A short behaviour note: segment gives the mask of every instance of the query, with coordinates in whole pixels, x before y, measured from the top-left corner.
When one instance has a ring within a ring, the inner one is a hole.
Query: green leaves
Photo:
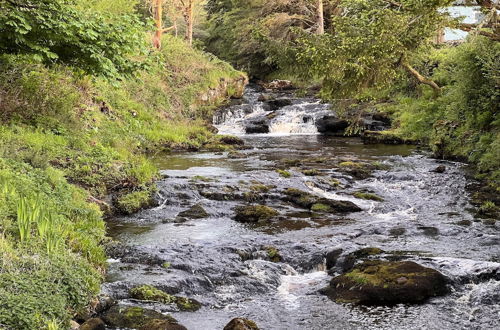
[[[46,64],[50,64],[60,62],[69,64],[83,70],[87,73],[112,79],[116,79],[122,76],[129,76],[146,65],[141,57],[147,53],[147,47],[145,33],[145,26],[136,16],[128,15],[113,15],[91,11],[80,6],[75,6],[73,0],[39,0],[34,5],[32,1],[19,0],[0,0],[0,52],[11,54],[32,54]]]

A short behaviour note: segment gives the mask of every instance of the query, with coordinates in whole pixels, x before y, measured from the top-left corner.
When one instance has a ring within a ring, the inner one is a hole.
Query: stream
[[[469,202],[465,164],[434,159],[414,146],[365,145],[360,139],[317,134],[326,120],[332,123],[330,106],[311,98],[298,98],[289,93],[265,92],[278,102],[267,102],[259,89],[249,88],[243,101],[217,112],[213,122],[221,134],[238,134],[249,148],[235,152],[217,152],[158,155],[154,160],[161,169],[162,179],[158,182],[157,207],[130,216],[116,218],[109,222],[110,235],[121,243],[109,252],[110,264],[103,293],[117,299],[120,305],[139,306],[170,314],[189,330],[221,330],[234,317],[250,318],[263,329],[498,329],[500,316],[500,239],[498,222],[477,217]],[[336,303],[320,293],[333,276],[340,274],[350,254],[364,248],[378,248],[383,250],[377,258],[408,260],[439,271],[450,279],[450,293],[418,305],[402,304],[383,307],[367,307]],[[325,199],[349,201],[360,207],[362,212],[346,213],[313,212],[287,201],[283,192],[291,187]],[[169,293],[196,299],[203,307],[195,312],[181,311],[174,305],[131,299],[129,289],[144,284],[152,285]],[[272,219],[255,223],[242,223],[234,220],[236,206],[257,204],[271,207],[280,213]],[[384,125],[375,118],[366,118],[366,125],[372,128]],[[363,193],[378,196],[378,200],[363,199]],[[333,253],[338,257],[332,264],[327,257]],[[203,214],[188,212],[194,206]],[[439,165],[446,171],[434,171]]]

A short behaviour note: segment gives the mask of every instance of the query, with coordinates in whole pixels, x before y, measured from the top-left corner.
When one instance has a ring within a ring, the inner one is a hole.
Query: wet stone
[[[235,208],[235,215],[234,219],[239,222],[248,223],[255,223],[261,221],[267,221],[279,215],[277,211],[267,206],[261,205],[250,205],[246,206],[239,206]]]
[[[180,218],[198,219],[202,219],[208,217],[209,215],[201,205],[197,204],[187,210],[180,212],[177,217]]]
[[[424,267],[411,261],[397,262],[393,262],[374,260],[372,261],[367,261],[357,266],[350,272],[336,277],[331,280],[330,286],[322,291],[325,294],[337,302],[344,303],[350,303],[368,305],[392,305],[402,303],[420,303],[429,298],[443,295],[448,292],[447,283],[448,281],[446,277],[434,269]]]
[[[106,324],[111,327],[119,328],[142,329],[147,329],[146,325],[150,325],[153,323],[159,323],[163,324],[164,328],[156,328],[159,329],[185,330],[186,328],[178,324],[177,320],[172,317],[146,308],[126,306],[114,306],[104,314],[102,318]],[[173,326],[170,328],[166,326]]]
[[[244,318],[236,318],[232,320],[224,327],[224,329],[222,330],[259,330],[259,329],[255,322],[252,321]]]

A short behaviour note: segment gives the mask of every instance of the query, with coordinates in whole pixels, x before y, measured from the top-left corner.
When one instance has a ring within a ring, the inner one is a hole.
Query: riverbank
[[[129,214],[152,204],[158,170],[145,155],[170,150],[228,149],[219,136],[215,136],[205,120],[214,108],[230,97],[240,97],[246,82],[246,76],[211,55],[192,49],[179,39],[167,36],[164,42],[169,45],[155,56],[148,71],[141,72],[137,78],[114,82],[79,75],[71,67],[59,66],[47,68],[34,58],[4,55],[0,59],[0,141],[0,228],[0,250],[2,263],[0,267],[0,325],[11,329],[41,329],[52,325],[67,329],[70,318],[84,319],[90,307],[98,303],[94,300],[107,264],[102,245],[107,242],[104,217],[114,213]]]

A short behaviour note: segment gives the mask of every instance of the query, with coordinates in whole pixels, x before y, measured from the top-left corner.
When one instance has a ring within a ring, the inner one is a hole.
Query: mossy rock
[[[302,173],[306,176],[318,176],[322,173],[319,170],[315,169],[306,169],[308,170],[303,170]]]
[[[331,280],[329,287],[323,290],[323,293],[327,295],[332,299],[340,303],[350,303],[368,305],[392,305],[402,303],[421,303],[429,298],[444,295],[448,292],[447,284],[448,280],[445,276],[433,269],[424,267],[414,262],[407,261],[401,262],[392,262],[386,261],[375,260],[368,261],[356,266],[352,271],[336,277]]]
[[[81,325],[78,329],[81,330],[105,330],[105,324],[103,320],[99,318],[90,318]]]
[[[236,318],[232,320],[224,327],[224,329],[222,330],[259,330],[259,329],[255,322],[244,318]]]
[[[290,178],[292,175],[289,171],[278,169],[277,172],[281,177],[286,178]]]
[[[364,192],[362,191],[358,191],[353,194],[353,196],[360,199],[376,201],[383,202],[384,200],[383,198],[373,193]]]
[[[386,251],[380,250],[382,249],[371,247],[367,247],[369,248],[363,248],[348,254],[344,259],[341,265],[342,271],[345,272],[350,271],[354,266],[357,260],[364,259],[384,253]]]
[[[224,135],[219,137],[220,142],[229,145],[244,145],[244,141],[240,138],[235,136],[228,135]]]
[[[184,297],[180,297],[171,295],[159,289],[149,285],[144,285],[142,286],[136,287],[130,290],[130,294],[132,298],[140,300],[155,301],[160,302],[166,304],[176,304],[179,309],[183,311],[195,311],[201,308],[201,304],[196,300]]]
[[[316,203],[312,205],[311,210],[311,211],[316,212],[331,212],[332,210],[330,206],[325,204],[320,203]]]
[[[153,310],[138,307],[124,306],[114,306],[106,312],[103,317],[104,322],[110,327],[119,328],[142,329],[146,329],[146,325],[153,323],[151,322],[161,323],[165,325],[178,326],[169,328],[165,327],[160,329],[184,330],[186,328],[178,324],[177,320],[170,316],[162,314]]]
[[[209,215],[206,211],[201,205],[197,204],[187,210],[183,211],[178,214],[178,217],[184,218],[195,219],[200,219],[207,218]]]
[[[289,188],[284,191],[285,197],[285,201],[289,201],[298,206],[309,209],[316,212],[348,213],[353,212],[359,212],[363,210],[353,203],[349,201],[345,201],[333,200],[316,196],[307,192],[302,191],[298,189],[293,188]]]
[[[279,215],[279,212],[267,206],[261,205],[250,205],[248,206],[239,206],[235,208],[236,214],[234,218],[236,221],[245,223],[249,222],[254,223],[261,221],[267,221]]]
[[[279,251],[276,247],[272,246],[264,246],[263,248],[267,253],[267,255],[272,262],[281,262],[283,259]]]

